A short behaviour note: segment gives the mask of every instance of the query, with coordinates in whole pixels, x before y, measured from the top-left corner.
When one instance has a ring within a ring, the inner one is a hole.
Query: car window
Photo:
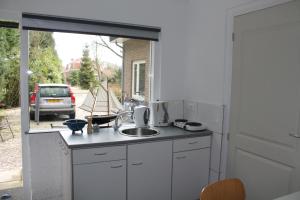
[[[51,86],[46,86],[48,87],[40,87],[40,97],[69,97],[70,95],[70,91],[68,87]]]

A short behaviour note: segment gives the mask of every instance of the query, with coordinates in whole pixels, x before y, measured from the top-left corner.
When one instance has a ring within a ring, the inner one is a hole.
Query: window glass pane
[[[139,95],[144,96],[145,94],[145,63],[141,63],[139,66],[139,92],[138,90],[139,94]]]
[[[138,70],[137,72],[138,69],[137,64],[134,64],[133,71],[133,91],[134,95],[138,93],[136,93],[137,91],[137,74]]]
[[[46,86],[42,86],[44,87],[40,87],[40,97],[68,97],[70,96],[70,92],[68,87],[56,87]]]

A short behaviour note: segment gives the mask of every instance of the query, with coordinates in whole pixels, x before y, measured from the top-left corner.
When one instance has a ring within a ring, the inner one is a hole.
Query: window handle
[[[197,141],[193,141],[195,142],[189,142],[189,144],[195,144],[199,142]]]

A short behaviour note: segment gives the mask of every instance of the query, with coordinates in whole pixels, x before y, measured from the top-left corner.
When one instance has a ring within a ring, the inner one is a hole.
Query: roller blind
[[[154,27],[130,24],[109,22],[105,21],[97,21],[75,18],[62,17],[45,15],[34,14],[28,13],[22,13],[22,28],[26,30],[50,31],[55,32],[63,32],[76,33],[97,35],[101,35],[117,37],[121,37],[139,39],[145,39],[149,40],[158,41],[161,30],[159,27]]]

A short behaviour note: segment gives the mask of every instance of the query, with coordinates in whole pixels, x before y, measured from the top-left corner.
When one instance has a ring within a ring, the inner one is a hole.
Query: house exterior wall
[[[123,51],[123,57],[124,69],[123,73],[124,80],[123,78],[124,90],[124,97],[132,98],[132,65],[134,61],[140,61],[142,60],[146,62],[145,69],[145,101],[149,103],[149,92],[150,88],[149,75],[148,77],[150,70],[150,41],[133,39],[131,39],[124,42],[123,45],[124,50]]]

